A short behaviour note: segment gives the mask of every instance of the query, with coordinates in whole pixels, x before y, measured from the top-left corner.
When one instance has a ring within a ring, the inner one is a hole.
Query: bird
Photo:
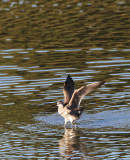
[[[88,84],[83,86],[78,89],[75,89],[74,82],[72,78],[69,73],[66,79],[66,80],[64,84],[63,90],[64,96],[64,102],[61,101],[61,100],[57,102],[58,109],[58,113],[63,117],[64,117],[65,121],[64,125],[65,129],[66,127],[67,122],[71,122],[71,126],[73,127],[75,121],[76,121],[81,117],[82,113],[85,108],[81,108],[80,104],[82,99],[86,96],[85,95],[89,93],[94,90],[94,89],[99,87],[105,83],[105,81],[101,81],[93,83]]]

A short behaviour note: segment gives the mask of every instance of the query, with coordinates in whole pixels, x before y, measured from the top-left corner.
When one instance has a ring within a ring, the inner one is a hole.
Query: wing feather
[[[99,81],[101,82],[92,83],[84,86],[76,90],[75,91],[73,94],[71,99],[68,105],[67,106],[67,107],[72,109],[77,108],[78,108],[81,102],[81,101],[84,97],[84,96],[94,90],[94,89],[99,87],[105,83],[104,81]]]
[[[68,75],[64,84],[63,92],[64,94],[64,104],[69,103],[70,100],[74,91],[74,82],[70,75]]]

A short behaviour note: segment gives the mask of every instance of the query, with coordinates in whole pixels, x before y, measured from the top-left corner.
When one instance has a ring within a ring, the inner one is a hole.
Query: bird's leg
[[[77,126],[77,125],[73,123],[75,122],[73,121],[71,122],[72,128],[75,128],[76,130]]]
[[[73,129],[73,127],[74,125],[72,120],[71,125]]]
[[[75,123],[75,129],[77,129],[77,125]]]
[[[66,128],[66,126],[67,120],[65,118],[64,128]]]

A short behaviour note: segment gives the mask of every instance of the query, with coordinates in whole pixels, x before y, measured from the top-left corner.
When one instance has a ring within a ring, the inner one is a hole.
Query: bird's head
[[[58,101],[57,104],[58,107],[62,106],[63,108],[63,102],[62,101]]]

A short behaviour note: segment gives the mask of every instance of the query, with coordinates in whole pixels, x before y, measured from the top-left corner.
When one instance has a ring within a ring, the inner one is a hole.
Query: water
[[[55,51],[43,52],[38,52],[35,50],[27,51],[29,50],[21,50],[1,50],[0,53],[1,58],[0,89],[1,105],[0,110],[1,114],[0,129],[0,143],[0,159],[10,159],[35,158],[44,159],[48,158],[53,159],[66,159],[71,157],[73,159],[93,159],[118,158],[129,159],[129,134],[130,128],[129,89],[129,67],[128,52],[116,51],[117,57],[110,55],[114,52],[106,51],[109,53],[104,59],[102,55],[95,59],[92,54],[87,58],[87,51],[78,50],[70,52],[71,51],[58,51],[58,60]],[[63,95],[62,90],[65,79],[68,74],[71,74],[76,84],[76,88],[88,83],[106,79],[105,85],[85,97],[85,98],[81,105],[86,108],[81,118],[77,123],[78,128],[74,129],[71,129],[68,123],[68,129],[63,129],[64,119],[57,114],[56,100],[63,100]],[[2,57],[8,54],[13,57],[6,60]],[[93,54],[98,54],[97,51],[93,50]],[[71,59],[67,58],[70,57],[75,61],[73,63]],[[80,60],[81,65],[77,66]],[[80,54],[79,58],[75,57]],[[39,54],[34,54],[34,52]]]
[[[129,16],[127,12],[128,8],[128,4],[124,2],[111,2],[111,9],[109,8],[110,2],[105,3],[82,2],[77,1],[77,3],[63,0],[62,4],[58,1],[48,3],[40,1],[30,2],[32,1],[19,1],[19,3],[11,1],[1,1],[1,22],[0,27],[1,31],[0,56],[0,159],[79,159],[113,159],[126,160],[130,159],[130,144],[129,140],[130,132],[130,76],[130,51],[128,43],[128,25],[127,20]],[[66,78],[69,73],[75,81],[75,88],[79,88],[83,85],[94,82],[105,80],[105,84],[86,96],[81,104],[85,109],[80,120],[77,121],[77,128],[72,128],[68,125],[67,129],[63,128],[64,120],[57,112],[56,102],[64,99],[62,89]],[[46,15],[43,22],[42,15]],[[29,17],[33,17],[34,21]]]

